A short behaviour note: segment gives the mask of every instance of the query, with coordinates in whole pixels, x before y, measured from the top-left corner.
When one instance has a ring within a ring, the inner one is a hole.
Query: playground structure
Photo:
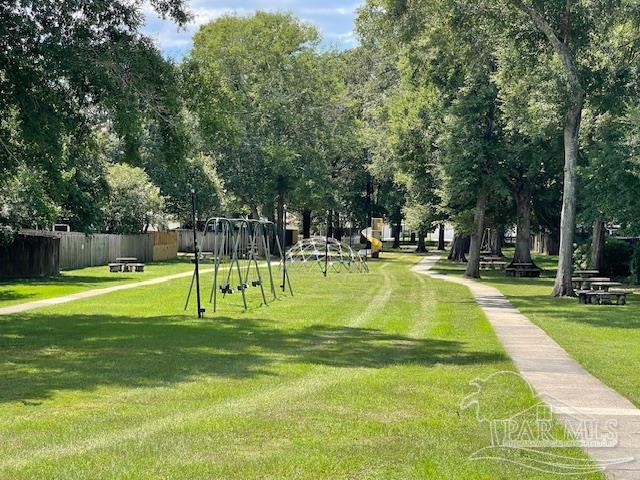
[[[223,299],[238,292],[241,294],[244,311],[248,310],[247,291],[250,287],[259,288],[263,305],[269,304],[268,296],[276,300],[278,287],[283,293],[288,289],[291,296],[293,294],[283,247],[275,224],[266,220],[234,219],[217,217],[207,220],[204,230],[204,236],[212,234],[214,238],[212,252],[202,252],[195,241],[194,272],[185,303],[185,311],[188,307],[191,294],[195,283],[199,302],[200,298],[199,263],[203,261],[211,261],[213,265],[213,281],[209,299],[213,307],[213,312],[217,312],[219,294]],[[276,286],[275,274],[280,274],[280,283]],[[274,262],[275,260],[280,272],[274,272]],[[199,307],[199,317],[205,311]],[[268,288],[269,296],[264,288]]]
[[[328,237],[312,237],[300,241],[287,252],[287,261],[291,267],[299,266],[308,270],[317,266],[322,273],[326,275],[329,268],[338,274],[342,271],[354,273],[368,273],[369,269],[367,262],[366,255],[360,252],[356,252],[348,245],[342,243],[334,238]]]
[[[371,250],[367,249],[356,251],[352,248],[351,243],[353,238],[351,230],[353,223],[349,220],[349,246],[330,236],[331,211],[328,211],[326,235],[313,237],[301,240],[288,251],[286,258],[290,266],[300,266],[309,270],[317,266],[326,278],[330,269],[337,273],[344,271],[351,273],[368,273],[369,269],[367,261],[370,254],[376,259],[382,249],[383,244],[380,239],[382,234],[383,219],[372,219],[372,227],[361,231],[362,235],[371,243]]]
[[[371,244],[371,248],[370,253],[372,258],[379,258],[379,254],[383,249],[384,245],[382,241],[382,235],[384,223],[384,218],[371,218],[371,227],[364,229],[361,233],[364,238]]]

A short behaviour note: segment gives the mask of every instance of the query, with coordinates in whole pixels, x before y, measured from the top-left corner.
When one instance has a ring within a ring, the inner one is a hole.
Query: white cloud
[[[243,16],[253,14],[254,10],[243,8],[234,8],[226,7],[228,8],[198,9],[192,9],[194,16],[194,23],[199,26],[210,22],[223,16],[233,14]]]
[[[325,8],[321,7],[317,8],[302,8],[297,11],[305,15],[321,15],[336,16],[334,15],[343,16],[353,16],[360,4],[356,4],[346,8],[345,7]]]
[[[153,38],[166,55],[179,59],[189,50],[192,44],[192,37],[200,26],[215,20],[225,15],[232,15],[247,16],[258,10],[269,11],[283,11],[291,13],[318,27],[327,43],[334,47],[341,48],[349,48],[357,45],[357,39],[353,31],[345,31],[353,27],[353,23],[359,3],[347,4],[340,0],[190,0],[188,4],[194,20],[184,28],[180,29],[170,21],[164,21],[158,18],[153,9],[147,1],[143,4],[143,9],[146,19],[146,24],[143,30],[147,35]]]

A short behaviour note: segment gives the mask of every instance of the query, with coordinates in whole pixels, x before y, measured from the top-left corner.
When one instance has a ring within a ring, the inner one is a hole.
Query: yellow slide
[[[371,243],[372,253],[377,253],[383,250],[383,242],[379,239],[373,236],[372,228],[370,227],[365,229],[361,232],[364,237]]]

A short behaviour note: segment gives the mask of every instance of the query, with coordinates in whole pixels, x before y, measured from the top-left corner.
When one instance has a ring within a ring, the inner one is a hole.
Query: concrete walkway
[[[596,448],[581,440],[582,446],[604,471],[608,478],[618,480],[640,480],[640,411],[628,400],[590,374],[550,337],[521,313],[495,288],[472,280],[435,273],[430,270],[441,257],[428,256],[413,269],[417,272],[434,278],[467,286],[485,313],[496,334],[523,377],[569,430],[579,424],[584,428],[585,418],[602,432],[614,430],[618,436],[617,446]]]
[[[111,287],[89,290],[63,296],[23,303],[6,307],[0,308],[0,315],[6,315],[19,313],[39,308],[72,302],[78,300],[99,296],[119,291],[165,283],[174,280],[193,276],[193,271],[187,272],[160,277],[140,282],[122,284]],[[213,272],[213,269],[201,269],[200,274]]]

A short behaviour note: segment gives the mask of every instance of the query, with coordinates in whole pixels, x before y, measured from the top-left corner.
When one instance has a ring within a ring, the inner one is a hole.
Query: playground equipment
[[[329,268],[339,274],[342,270],[353,273],[368,273],[369,270],[365,255],[359,252],[355,252],[351,247],[340,242],[334,238],[326,237],[313,237],[301,240],[287,252],[287,261],[291,267],[301,267],[309,270],[317,266],[323,274],[326,274]]]
[[[344,244],[331,236],[330,229],[332,222],[332,211],[328,210],[327,215],[326,233],[324,237],[318,236],[302,240],[290,249],[287,255],[287,260],[290,265],[312,268],[315,264],[326,278],[330,268],[337,273],[344,269],[348,272],[364,272],[368,273],[367,254],[366,250],[357,253],[351,248],[353,222],[349,219],[349,245]]]
[[[371,258],[378,258],[380,253],[383,249],[384,245],[381,239],[382,238],[382,234],[384,222],[383,218],[371,218],[371,227],[364,229],[361,233],[371,245]]]
[[[283,293],[288,289],[293,296],[285,255],[276,226],[271,222],[263,220],[216,218],[207,219],[204,230],[204,236],[213,235],[213,246],[211,252],[201,252],[196,243],[195,268],[185,304],[185,311],[188,306],[193,287],[195,282],[199,294],[199,275],[198,264],[206,259],[207,253],[213,265],[213,281],[209,301],[213,306],[213,312],[217,311],[219,293],[224,298],[240,291],[244,310],[248,310],[247,291],[250,287],[259,288],[263,305],[269,304],[265,290],[265,280],[269,281],[267,286],[272,300],[277,298],[277,290],[274,275],[273,260],[277,261],[282,274],[281,281],[278,287]],[[261,260],[264,264],[260,265]]]

